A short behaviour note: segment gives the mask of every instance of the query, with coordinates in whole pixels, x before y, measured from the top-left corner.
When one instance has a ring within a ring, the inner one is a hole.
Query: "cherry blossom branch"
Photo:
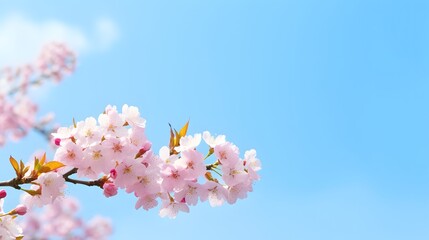
[[[75,184],[79,184],[89,186],[97,186],[101,188],[103,188],[103,184],[104,184],[106,180],[104,178],[96,179],[98,180],[86,181],[77,179],[73,179],[68,176],[70,176],[76,173],[77,173],[77,168],[74,168],[67,172],[68,173],[63,174],[63,176],[66,182],[69,182]]]
[[[89,186],[99,186],[101,189],[106,180],[104,178],[96,179],[98,180],[86,181],[77,179],[73,179],[69,177],[77,172],[77,168],[74,168],[67,172],[67,173],[63,174],[63,177],[67,183],[68,182],[75,184],[79,184]],[[11,187],[20,190],[22,189],[20,185],[26,184],[30,184],[38,178],[24,178],[20,179],[16,178],[13,178],[12,180],[0,182],[0,187]]]
[[[46,138],[46,140],[50,141],[51,137],[50,134],[51,136],[52,131],[45,128],[42,127],[44,126],[36,125],[34,126],[33,127],[34,131],[40,134],[45,138]]]
[[[20,85],[16,86],[8,91],[7,95],[10,96],[11,96],[17,93],[21,90],[29,86],[38,85],[40,85],[41,84],[43,80],[48,80],[50,77],[47,75],[42,75],[32,81],[21,83]]]
[[[12,187],[19,190],[21,189],[20,185],[27,184],[28,184],[37,179],[35,178],[24,178],[20,179],[16,178],[13,178],[12,180],[0,182],[0,186],[7,187]]]

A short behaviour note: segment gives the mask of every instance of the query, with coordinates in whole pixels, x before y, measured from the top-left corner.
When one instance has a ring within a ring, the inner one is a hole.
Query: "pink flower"
[[[144,165],[134,159],[128,159],[123,161],[115,168],[117,174],[115,180],[114,178],[114,182],[119,188],[124,188],[133,184],[138,181],[137,175],[138,176],[145,170],[141,167],[144,166]]]
[[[148,210],[157,206],[158,204],[157,200],[157,195],[155,194],[147,194],[149,195],[140,196],[137,201],[135,205],[135,209],[139,209],[141,207],[146,210]]]
[[[196,179],[199,177],[204,175],[206,171],[206,167],[204,163],[204,158],[203,154],[195,150],[191,149],[184,151],[180,154],[183,155],[174,164],[180,168],[184,169],[184,173],[185,179],[189,180]]]
[[[214,151],[215,156],[218,158],[222,165],[230,166],[234,166],[239,160],[239,151],[237,147],[233,144],[229,142],[228,142],[215,146]]]
[[[0,227],[0,235],[2,238],[3,239],[15,239],[20,236],[22,236],[22,228],[15,222],[15,218],[11,216],[3,216],[2,218],[1,216]]]
[[[77,125],[76,130],[77,134],[75,134],[76,142],[79,145],[83,148],[91,145],[96,144],[100,141],[102,137],[102,133],[97,125],[97,122],[95,118],[91,117],[85,119],[85,121],[78,122],[76,125]]]
[[[218,183],[211,181],[209,181],[205,183],[205,184],[201,186],[200,197],[201,201],[204,201],[209,200],[210,205],[213,207],[221,206],[224,202],[225,199],[227,195],[227,191],[226,190],[223,186]]]
[[[103,185],[103,194],[107,197],[111,197],[117,195],[117,191],[119,189],[116,187],[114,183],[113,183],[108,182]]]
[[[123,137],[127,136],[128,132],[126,128],[123,127],[123,126],[125,122],[121,116],[119,114],[116,109],[116,107],[107,106],[106,109],[106,113],[102,114],[99,115],[98,120],[99,123],[102,130],[107,134],[104,135],[109,135],[117,137]]]
[[[163,164],[174,164],[175,162],[179,157],[179,156],[175,154],[171,155],[170,156],[170,151],[168,147],[167,146],[163,146],[159,151],[159,155],[160,159],[165,163]]]
[[[95,176],[87,176],[93,178],[97,178],[100,173],[108,174],[113,167],[114,169],[115,163],[111,156],[107,155],[110,154],[108,153],[103,145],[94,145],[85,149],[83,153],[84,158],[82,164],[85,167],[90,167],[91,169],[95,174]]]
[[[168,165],[161,171],[161,175],[163,179],[162,184],[163,190],[167,192],[173,191],[173,189],[181,189],[185,183],[184,181],[185,177],[184,169],[179,167],[179,168],[169,165]]]
[[[259,176],[256,172],[261,170],[261,163],[259,159],[257,158],[256,157],[256,151],[253,149],[250,150],[245,152],[245,156],[244,160],[245,166],[248,170],[250,178],[253,180],[259,180]]]
[[[177,147],[175,147],[175,150],[179,152],[185,151],[187,150],[194,149],[200,144],[201,140],[201,134],[195,134],[194,136],[190,136],[190,135],[180,138],[180,145]]]
[[[165,202],[164,200],[161,208],[159,214],[161,217],[165,217],[167,216],[172,219],[176,218],[177,215],[179,211],[187,212],[188,213],[189,212],[189,208],[185,203],[177,202],[166,200]]]
[[[145,128],[146,120],[140,117],[140,114],[138,108],[133,106],[128,106],[126,103],[122,108],[122,113],[124,118],[126,122],[133,126],[136,126],[140,128]]]
[[[247,197],[247,192],[251,192],[252,191],[252,187],[250,182],[246,182],[248,183],[241,183],[228,188],[227,198],[226,198],[229,204],[234,204],[237,200],[238,199],[243,199]]]
[[[42,173],[39,177],[35,182],[40,184],[41,189],[41,193],[40,197],[44,203],[52,202],[58,197],[63,195],[63,191],[66,186],[65,181],[62,175],[56,172],[49,172],[47,173]]]
[[[159,173],[155,172],[146,171],[146,172],[138,176],[137,177],[137,181],[128,185],[126,188],[126,192],[130,193],[133,192],[136,197],[144,196],[146,195],[155,194],[161,191],[160,178]]]
[[[247,181],[249,177],[247,173],[245,172],[243,164],[240,160],[233,166],[222,166],[222,171],[223,173],[222,178],[227,185],[229,186],[233,186]]]
[[[196,205],[198,202],[198,198],[200,194],[200,188],[201,188],[200,184],[193,182],[189,182],[188,181],[181,191],[175,193],[174,196],[175,200],[179,202],[181,202],[183,199],[185,203],[191,205]]]
[[[64,144],[64,141],[61,143],[65,145],[59,147],[56,152],[54,158],[57,161],[59,161],[69,166],[75,167],[79,167],[82,166],[83,160],[83,155],[81,147],[80,147],[71,141],[66,141]]]
[[[101,240],[108,239],[109,235],[111,235],[113,231],[112,226],[112,224],[110,220],[103,217],[97,216],[93,218],[88,222],[88,223],[85,230],[85,235],[86,235],[84,239],[95,240]]]
[[[225,135],[220,135],[215,138],[209,133],[211,132],[205,131],[203,133],[203,138],[206,143],[212,148],[214,148],[218,145],[222,144],[226,142],[225,137]]]

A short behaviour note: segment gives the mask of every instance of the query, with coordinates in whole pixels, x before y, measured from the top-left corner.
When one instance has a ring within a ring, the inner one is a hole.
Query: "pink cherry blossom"
[[[222,164],[228,166],[234,166],[239,160],[239,151],[237,147],[233,144],[229,142],[225,142],[225,143],[218,145],[215,146],[214,151],[215,156],[218,158],[221,163]]]
[[[187,151],[186,150],[194,149],[200,144],[201,140],[201,134],[196,134],[193,136],[185,136],[181,138],[180,139],[180,144],[177,148],[176,146],[175,149],[177,152]]]
[[[223,205],[225,199],[227,195],[227,192],[225,188],[220,184],[212,181],[207,181],[201,188],[200,197],[201,201],[205,201],[208,200],[211,206],[215,207]]]
[[[107,197],[111,197],[117,195],[118,188],[114,185],[116,184],[110,183],[105,183],[103,186],[103,194]]]
[[[90,240],[101,240],[108,239],[108,236],[112,234],[113,230],[112,228],[112,224],[110,220],[100,216],[95,216],[87,223],[84,231],[85,233],[85,239]]]
[[[188,181],[182,189],[174,194],[174,197],[176,201],[180,202],[184,201],[186,204],[191,205],[195,205],[198,203],[198,199],[200,195],[200,191],[201,187],[200,184],[196,183],[197,182]]]
[[[83,163],[83,155],[82,148],[77,145],[71,141],[62,141],[61,145],[62,145],[55,153],[54,159],[57,161],[63,162],[69,166],[76,167],[81,167]]]
[[[186,175],[183,167],[177,167],[170,165],[166,165],[162,171],[161,169],[161,176],[163,177],[162,186],[163,190],[167,192],[171,192],[175,189],[180,189],[184,186],[185,182],[185,179]]]
[[[149,195],[140,196],[137,201],[135,205],[135,209],[139,209],[141,207],[146,210],[148,210],[157,206],[158,205],[158,201],[156,199],[158,198],[157,194],[147,194]]]
[[[0,237],[4,239],[14,239],[17,237],[22,236],[22,229],[15,221],[14,217],[10,215],[6,215],[1,217],[0,218]],[[3,197],[1,200],[0,198],[0,215],[4,215],[3,209],[4,199]]]
[[[244,182],[240,183],[228,188],[227,196],[226,199],[229,204],[234,204],[237,200],[238,199],[243,199],[247,197],[247,192],[251,192],[252,190],[251,184],[248,182]]]
[[[180,167],[178,168],[184,169],[184,175],[185,179],[189,180],[196,179],[201,176],[203,176],[206,170],[206,167],[204,163],[204,158],[203,154],[195,150],[191,149],[184,151],[181,154],[181,158],[180,158],[176,161],[174,165]]]
[[[107,239],[112,233],[112,224],[110,220],[99,216],[95,216],[88,222],[77,216],[79,206],[76,199],[67,197],[67,198],[57,199],[53,204],[49,204],[42,209],[30,209],[21,223],[23,227],[25,236],[31,237],[35,239],[46,239],[50,238],[57,239],[89,239],[96,240]]]
[[[201,134],[187,135],[181,137],[179,145],[174,147],[177,152],[171,151],[170,147],[164,146],[159,150],[159,155],[154,154],[152,147],[145,134],[146,121],[140,117],[138,109],[124,104],[120,113],[115,106],[108,105],[96,122],[95,118],[88,118],[83,122],[77,122],[75,127],[59,129],[55,136],[62,139],[56,154],[56,159],[77,168],[78,176],[93,179],[104,179],[103,192],[106,197],[116,195],[118,188],[125,189],[125,192],[134,194],[137,198],[135,209],[142,208],[147,210],[158,205],[160,199],[163,203],[160,212],[161,216],[175,217],[179,211],[189,211],[188,206],[197,204],[199,200],[208,201],[211,206],[219,206],[227,202],[233,204],[239,199],[245,198],[252,189],[253,182],[259,179],[257,173],[260,169],[260,161],[256,157],[256,150],[246,151],[244,159],[240,159],[238,146],[226,141],[224,135],[213,136],[207,131],[202,134],[209,148],[209,154],[203,154],[198,149],[201,142]],[[215,153],[210,165],[211,153]],[[206,175],[210,171],[213,175]]]
[[[203,133],[203,138],[206,143],[212,148],[214,148],[218,145],[222,144],[226,142],[225,137],[226,139],[225,135],[220,135],[216,136],[216,138],[209,133],[211,132],[205,131]]]
[[[159,215],[162,217],[166,217],[166,216],[172,219],[176,218],[177,215],[179,211],[187,212],[188,213],[189,212],[189,208],[185,203],[179,202],[170,201],[166,200],[167,201],[163,201],[162,206],[160,210]]]
[[[62,196],[63,196],[63,191],[66,186],[65,181],[62,175],[56,172],[49,172],[47,173],[42,173],[39,177],[35,182],[40,184],[41,192],[41,198],[43,199],[50,200],[50,202],[53,202],[57,197]]]
[[[146,120],[140,117],[140,114],[138,108],[134,106],[128,106],[126,103],[122,108],[122,113],[124,117],[124,120],[129,124],[133,126],[136,126],[140,128],[145,128],[146,122]]]
[[[230,166],[222,166],[222,171],[223,173],[222,178],[227,185],[229,186],[233,186],[243,182],[246,182],[248,180],[249,176],[247,172],[245,170],[242,162],[241,161],[234,164],[236,165]]]

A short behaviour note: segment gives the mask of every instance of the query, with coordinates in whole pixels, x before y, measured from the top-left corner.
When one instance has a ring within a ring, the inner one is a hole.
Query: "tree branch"
[[[12,187],[19,190],[21,189],[20,185],[25,184],[31,183],[33,181],[37,179],[35,178],[24,178],[19,180],[16,178],[14,178],[8,181],[0,182],[0,186],[7,187]]]
[[[70,178],[70,176],[76,173],[77,173],[77,168],[74,168],[72,169],[63,175],[64,178],[66,182],[69,182],[75,184],[79,184],[89,186],[97,186],[101,188],[103,188],[103,184],[105,183],[105,180],[102,178],[96,180],[88,181],[81,180],[75,179]]]
[[[75,184],[79,184],[89,186],[97,186],[101,188],[103,188],[103,186],[106,180],[105,178],[101,178],[96,180],[88,181],[81,180],[75,179],[70,178],[70,176],[76,173],[77,173],[77,168],[74,168],[69,171],[62,175],[66,182],[69,182]],[[12,180],[0,182],[0,187],[11,187],[16,189],[21,190],[21,185],[30,183],[37,179],[38,178],[24,178],[20,179],[14,178]]]

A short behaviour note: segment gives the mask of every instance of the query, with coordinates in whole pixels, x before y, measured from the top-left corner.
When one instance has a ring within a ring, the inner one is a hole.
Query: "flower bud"
[[[4,198],[8,195],[7,194],[5,190],[0,190],[0,199]]]
[[[104,189],[103,194],[107,197],[111,197],[116,195],[117,193],[118,188],[116,187],[114,183],[108,182],[103,185],[103,191]]]
[[[145,152],[146,151],[150,150],[152,146],[151,142],[146,142],[142,148]]]
[[[25,215],[27,212],[27,207],[25,205],[19,204],[14,210],[15,213],[19,215]]]
[[[112,179],[116,179],[117,175],[117,173],[116,169],[112,169],[110,172],[110,176]]]
[[[54,142],[56,146],[60,146],[61,140],[60,138],[56,138],[55,137]]]

